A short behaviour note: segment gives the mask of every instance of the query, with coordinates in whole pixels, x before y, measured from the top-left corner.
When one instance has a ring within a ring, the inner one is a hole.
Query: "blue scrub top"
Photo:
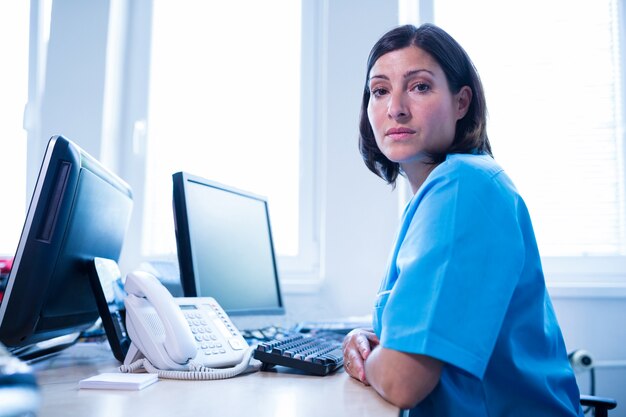
[[[545,285],[540,258],[528,211],[512,182],[492,158],[486,155],[451,154],[433,171],[406,207],[386,275],[381,285],[374,311],[374,329],[383,347],[400,351],[431,356],[445,362],[440,381],[431,394],[411,411],[411,416],[491,416],[582,416],[577,384],[569,362],[561,333]]]

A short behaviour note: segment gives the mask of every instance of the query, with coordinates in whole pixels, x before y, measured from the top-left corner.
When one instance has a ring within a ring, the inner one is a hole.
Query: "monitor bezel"
[[[278,315],[285,314],[285,307],[282,293],[270,218],[268,201],[266,197],[261,195],[182,171],[173,174],[173,206],[177,253],[181,284],[185,297],[198,297],[197,280],[193,265],[193,254],[191,242],[190,228],[186,195],[186,191],[188,183],[194,183],[231,193],[259,201],[264,205],[267,224],[274,277],[274,282],[278,305],[261,308],[234,309],[227,306],[222,306],[227,314],[236,316],[255,315],[265,314],[270,315]]]

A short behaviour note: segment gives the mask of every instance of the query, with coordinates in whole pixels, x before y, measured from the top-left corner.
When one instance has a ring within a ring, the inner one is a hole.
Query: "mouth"
[[[397,140],[403,139],[412,135],[416,133],[415,130],[408,128],[400,127],[396,127],[398,128],[392,128],[388,129],[385,133],[385,135],[392,139]]]

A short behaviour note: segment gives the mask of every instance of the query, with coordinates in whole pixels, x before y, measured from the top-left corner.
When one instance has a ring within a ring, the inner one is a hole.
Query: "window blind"
[[[489,0],[435,0],[434,5],[434,22],[444,28],[461,43],[475,63],[484,84],[489,114],[488,131],[495,157],[515,182],[530,210],[539,246],[544,257],[620,256],[626,254],[624,179],[623,48],[620,44],[620,12],[617,0],[603,0],[579,2],[531,0],[514,4]]]

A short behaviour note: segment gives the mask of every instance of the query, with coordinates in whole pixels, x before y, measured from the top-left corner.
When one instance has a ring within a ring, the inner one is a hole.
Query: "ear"
[[[463,86],[455,96],[456,99],[457,119],[458,120],[462,119],[467,113],[469,109],[470,104],[472,100],[472,89],[468,86]]]

